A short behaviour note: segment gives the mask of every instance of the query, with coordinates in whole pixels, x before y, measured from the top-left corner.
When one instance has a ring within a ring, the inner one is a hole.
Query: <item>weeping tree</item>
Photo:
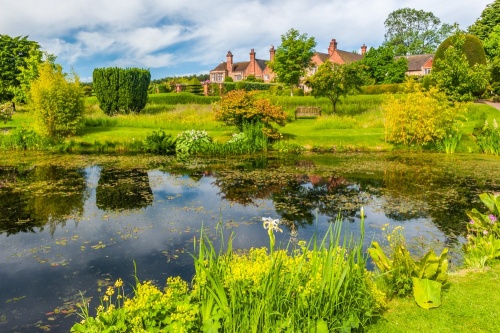
[[[145,107],[147,100],[147,93],[151,78],[150,70],[135,68],[128,68],[124,69],[115,67],[113,68],[96,68],[93,72],[93,88],[101,109],[108,115],[113,115],[122,113],[139,112]]]

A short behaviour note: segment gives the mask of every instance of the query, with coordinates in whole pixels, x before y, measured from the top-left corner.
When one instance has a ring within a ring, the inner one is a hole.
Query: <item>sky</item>
[[[176,76],[207,73],[225,59],[228,51],[232,52],[234,62],[248,61],[250,50],[255,49],[257,59],[269,60],[269,46],[279,47],[282,35],[292,28],[317,40],[316,51],[327,53],[329,41],[335,37],[340,50],[360,52],[361,44],[376,48],[383,43],[385,31],[384,21],[392,11],[406,7],[431,12],[445,23],[458,23],[463,30],[474,23],[484,9],[492,0],[253,0],[0,0],[0,34],[12,36],[28,36],[29,40],[37,41],[43,49],[57,56],[57,61],[68,72],[73,68],[83,81],[90,81],[93,69],[103,67],[136,67],[149,69],[153,79]]]

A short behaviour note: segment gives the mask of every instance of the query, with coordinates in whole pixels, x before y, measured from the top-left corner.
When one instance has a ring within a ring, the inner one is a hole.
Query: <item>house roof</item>
[[[250,61],[246,61],[244,62],[239,62],[233,63],[232,73],[233,72],[241,72],[246,70],[250,63]],[[227,69],[227,62],[221,62],[217,67],[212,70],[211,71],[211,72],[215,72],[224,71]],[[256,59],[256,65],[260,67],[262,71],[263,70],[267,67],[266,66],[267,60],[260,59]]]
[[[403,57],[407,59],[408,63],[408,71],[421,71],[423,66],[428,60],[433,58],[435,56],[432,54],[423,54],[421,55],[400,56],[395,57],[396,59],[403,58]]]
[[[363,55],[358,54],[351,52],[339,50],[338,49],[333,52],[336,52],[344,62],[345,63],[350,63],[362,60],[363,59]],[[322,62],[324,62],[330,58],[330,55],[326,53],[316,52],[315,54],[319,57]]]
[[[326,53],[316,52],[316,54],[320,59],[323,63],[324,62],[328,59],[329,59],[329,54]]]
[[[351,52],[339,50],[335,50],[344,61],[346,63],[350,63],[359,61],[363,59],[363,55]]]

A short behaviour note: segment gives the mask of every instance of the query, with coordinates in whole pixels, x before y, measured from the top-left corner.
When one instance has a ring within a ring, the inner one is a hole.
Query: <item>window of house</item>
[[[425,68],[424,71],[424,75],[427,75],[431,73],[431,68]]]
[[[265,76],[264,74],[264,79],[267,80],[269,80],[269,76],[267,73]]]
[[[234,81],[240,81],[241,79],[241,75],[235,75],[234,77]]]

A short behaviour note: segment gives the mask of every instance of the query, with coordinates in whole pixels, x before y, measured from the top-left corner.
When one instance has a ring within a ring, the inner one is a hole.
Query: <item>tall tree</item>
[[[304,75],[307,68],[310,64],[316,44],[314,37],[307,37],[307,34],[300,34],[299,31],[292,28],[286,34],[281,36],[281,44],[276,50],[273,61],[269,62],[269,66],[277,75],[278,81],[284,83],[293,87],[298,85],[301,77]]]
[[[40,63],[42,55],[39,44],[37,42],[28,40],[27,36],[11,37],[7,35],[0,35],[0,101],[9,101],[13,99],[15,95],[15,90],[21,86],[19,76],[23,68],[27,68],[27,63],[30,57],[36,57]]]
[[[483,41],[487,39],[495,27],[495,26],[500,25],[500,0],[495,0],[494,2],[486,6],[481,15],[476,21],[476,22],[467,29],[472,34],[476,36]]]
[[[393,48],[396,55],[411,55],[433,53],[439,44],[452,33],[453,26],[445,23],[441,24],[440,19],[436,17],[433,13],[409,8],[402,8],[390,13],[384,24],[386,29],[385,40],[385,45]]]
[[[340,100],[340,96],[346,98],[349,93],[359,89],[363,82],[361,75],[360,65],[356,63],[348,64],[338,64],[327,61],[320,65],[316,73],[308,79],[309,86],[312,88],[312,95],[315,97],[327,97],[332,103],[333,107],[333,111],[335,114],[337,104]]]
[[[404,81],[406,73],[408,69],[408,60],[404,57],[396,58],[393,49],[387,46],[381,46],[376,49],[372,48],[367,52],[361,62],[364,66],[365,73],[369,78],[370,83],[381,84],[400,83]]]
[[[484,62],[479,62],[469,61],[467,54],[475,54],[481,52],[483,53],[482,58],[484,58],[484,52],[480,42],[476,43],[467,43],[467,39],[478,39],[471,35],[467,35],[458,31],[444,42],[439,48],[440,52],[436,54],[431,75],[439,88],[446,93],[451,100],[462,101],[469,101],[480,96],[485,90],[488,83],[490,74],[488,68]],[[467,51],[467,47],[473,45],[480,49]]]

